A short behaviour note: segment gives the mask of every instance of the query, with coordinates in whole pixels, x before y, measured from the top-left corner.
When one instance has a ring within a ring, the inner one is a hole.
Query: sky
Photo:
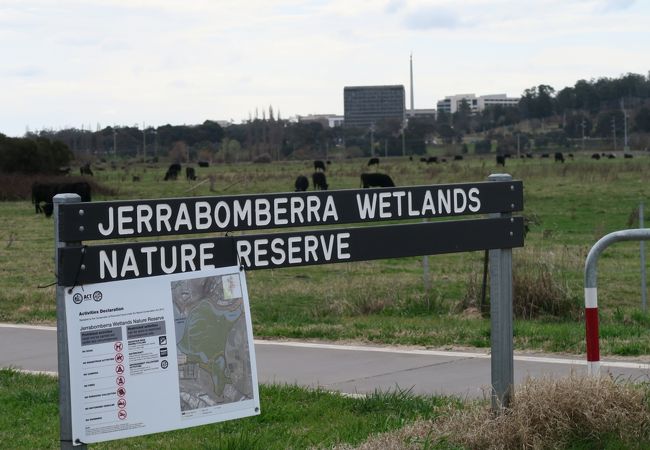
[[[271,107],[284,118],[309,114],[343,114],[343,87],[357,85],[404,84],[409,99],[409,55],[413,54],[415,108],[433,108],[443,96],[464,93],[521,95],[524,89],[545,83],[559,90],[581,79],[618,76],[630,72],[647,75],[650,68],[650,1],[636,0],[310,0],[0,0],[0,133],[18,137],[29,131],[72,127],[88,129],[109,126],[155,126],[167,124],[197,124],[207,120],[244,120]]]

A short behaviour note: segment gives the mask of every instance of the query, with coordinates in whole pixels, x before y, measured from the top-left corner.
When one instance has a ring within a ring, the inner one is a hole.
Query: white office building
[[[474,94],[459,94],[451,96],[446,96],[444,99],[437,102],[437,108],[438,112],[454,113],[458,111],[463,100],[467,101],[472,113],[482,112],[487,107],[496,105],[507,106],[517,106],[519,102],[520,98],[516,97],[509,97],[505,94],[495,94],[479,96],[478,97]]]

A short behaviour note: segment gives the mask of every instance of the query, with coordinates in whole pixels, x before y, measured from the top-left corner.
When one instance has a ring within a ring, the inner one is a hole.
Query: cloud
[[[19,66],[17,67],[10,68],[2,72],[5,76],[17,78],[33,78],[38,77],[46,73],[42,68],[34,66]]]
[[[397,12],[403,9],[406,5],[406,1],[404,0],[389,0],[386,4],[384,8],[384,11],[389,14],[392,14]]]
[[[458,15],[454,12],[446,9],[428,6],[430,7],[424,7],[411,11],[406,17],[404,22],[406,27],[413,30],[446,29],[456,28],[462,25]]]
[[[630,8],[637,0],[603,0],[598,3],[597,10],[601,12],[608,12],[621,11]]]

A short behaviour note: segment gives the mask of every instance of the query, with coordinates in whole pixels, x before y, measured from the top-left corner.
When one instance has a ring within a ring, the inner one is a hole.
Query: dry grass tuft
[[[608,444],[612,448],[647,448],[650,438],[650,411],[647,386],[619,383],[607,378],[596,379],[573,376],[566,378],[529,380],[518,389],[511,408],[501,415],[495,416],[488,407],[474,405],[462,410],[449,409],[443,417],[435,421],[421,421],[395,432],[375,436],[358,447],[363,450],[386,449],[453,448],[484,449],[562,449],[580,444],[580,448],[601,448]]]
[[[563,250],[542,252],[524,248],[513,253],[513,311],[516,318],[530,319],[545,316],[565,318],[578,318],[582,311],[581,301],[572,292],[578,292],[569,288],[566,273],[579,270],[581,261]],[[489,304],[481,305],[482,279],[482,266],[471,271],[464,297],[455,308],[457,312],[470,308],[477,308],[485,314],[489,313]],[[486,295],[489,299],[489,282],[486,291]]]
[[[522,251],[514,252],[513,261],[513,307],[515,317],[520,318],[530,319],[542,316],[549,316],[565,318],[576,318],[582,311],[582,305],[579,299],[572,294],[567,282],[565,274],[568,270],[577,270],[576,263],[570,259],[566,252],[538,251],[532,251],[528,249],[522,249]]]

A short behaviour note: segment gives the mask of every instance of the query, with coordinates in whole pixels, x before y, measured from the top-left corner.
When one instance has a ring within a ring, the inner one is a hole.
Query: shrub
[[[254,163],[270,163],[273,161],[272,160],[271,156],[267,153],[263,153],[255,157],[253,160]]]
[[[560,318],[578,318],[583,309],[580,299],[572,293],[565,275],[569,266],[578,263],[570,262],[568,256],[562,253],[546,252],[542,253],[524,249],[513,252],[513,309],[514,317],[524,319],[530,319],[542,316],[550,316]],[[482,279],[483,265],[472,271],[464,297],[457,307],[457,311],[469,308],[478,308],[484,313],[489,313],[489,305],[481,305]],[[489,298],[489,286],[485,295]]]
[[[650,438],[650,409],[647,402],[648,392],[647,386],[628,383],[618,383],[608,378],[594,378],[573,376],[560,379],[546,379],[528,380],[516,390],[511,406],[501,414],[496,415],[487,407],[474,404],[460,410],[454,406],[449,407],[444,417],[434,421],[420,421],[395,432],[377,435],[356,448],[365,450],[388,449],[455,448],[482,449],[552,449],[575,448],[647,448]]]
[[[58,141],[53,142],[45,138],[10,138],[0,134],[0,172],[11,173],[40,174],[49,174],[56,173],[60,167],[69,165],[73,157],[72,153],[66,145]]]

